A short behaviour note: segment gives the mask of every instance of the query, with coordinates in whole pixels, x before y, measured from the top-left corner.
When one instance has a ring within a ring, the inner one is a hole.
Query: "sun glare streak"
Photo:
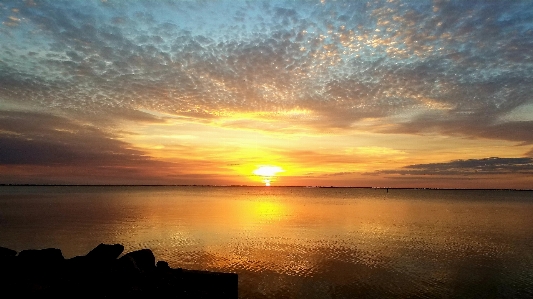
[[[259,167],[253,171],[253,174],[258,176],[262,178],[262,180],[265,184],[265,186],[270,186],[272,181],[275,177],[277,173],[285,171],[280,167],[276,166],[261,166]]]

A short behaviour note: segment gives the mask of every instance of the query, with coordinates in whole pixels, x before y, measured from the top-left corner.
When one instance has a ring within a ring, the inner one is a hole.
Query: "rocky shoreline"
[[[156,262],[155,256],[150,249],[144,249],[127,253],[121,256],[124,250],[123,246],[119,244],[100,244],[84,256],[78,256],[68,259],[64,258],[60,249],[52,248],[36,250],[23,250],[19,253],[8,248],[0,247],[0,287],[4,298],[34,298],[44,296],[54,298],[168,298],[238,298],[238,274],[176,269],[170,268],[167,262],[161,261]]]

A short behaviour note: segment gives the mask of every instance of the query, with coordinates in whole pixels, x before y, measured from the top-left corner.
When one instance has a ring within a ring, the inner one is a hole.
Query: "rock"
[[[21,292],[18,297],[23,298],[35,298],[34,292],[43,292],[43,296],[55,289],[53,286],[58,286],[62,278],[65,264],[65,260],[60,249],[51,248],[37,250],[33,249],[21,251],[16,258],[16,262],[13,269],[13,272],[18,290]]]
[[[126,254],[118,260],[127,259],[132,259],[134,262],[137,268],[144,272],[148,272],[154,270],[155,268],[155,257],[151,250],[149,249],[142,249],[140,250],[131,252]]]
[[[52,248],[39,250],[24,250],[17,256],[13,256],[13,251],[7,250],[8,257],[0,257],[0,290],[9,297],[26,298],[175,298],[195,299],[200,298],[234,299],[238,297],[238,274],[214,273],[170,268],[167,262],[160,261],[155,266],[155,257],[151,250],[144,249],[128,253],[118,259],[110,258],[120,254],[124,248],[120,245],[109,245],[101,244],[89,254],[65,260],[60,250]]]
[[[131,256],[126,255],[122,257],[117,261],[118,269],[123,275],[130,275],[130,276],[139,274],[142,272],[140,268],[137,265],[135,261]]]
[[[238,298],[238,275],[231,273],[223,273],[203,271],[178,269],[173,271],[178,276],[183,277],[182,285],[184,293],[189,296],[185,298],[220,298],[218,299],[227,298]]]
[[[64,258],[60,249],[52,248],[46,248],[48,249],[34,250],[35,249],[25,250],[21,251],[18,255],[18,259],[24,262],[35,263],[39,263],[39,264],[43,263],[48,264],[60,262],[64,261]]]
[[[17,255],[17,252],[14,250],[8,248],[2,247],[0,247],[0,257],[13,257]]]
[[[11,284],[14,278],[14,273],[17,265],[16,264],[17,259],[16,257],[17,251],[9,249],[4,247],[0,247],[0,284],[2,283]]]
[[[123,250],[124,250],[124,246],[120,244],[112,244],[114,245],[100,243],[97,247],[96,247],[89,252],[86,256],[91,259],[95,260],[104,261],[108,261],[117,259],[120,254],[122,254]]]
[[[65,269],[70,276],[77,276],[75,277],[84,276],[88,276],[92,274],[98,266],[103,263],[94,263],[91,259],[84,256],[76,256],[66,260],[65,263]]]
[[[165,261],[158,261],[156,265],[157,269],[160,270],[169,270],[170,268],[167,262]]]

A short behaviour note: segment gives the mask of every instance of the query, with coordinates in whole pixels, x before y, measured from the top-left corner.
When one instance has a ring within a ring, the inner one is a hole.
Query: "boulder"
[[[155,298],[202,298],[233,299],[238,297],[238,276],[234,274],[214,273],[170,268],[167,262],[160,261],[155,266],[155,257],[151,250],[144,249],[128,253],[118,259],[110,257],[119,255],[124,250],[122,246],[101,244],[87,255],[75,257],[65,260],[60,250],[52,248],[39,250],[25,250],[14,256],[11,250],[4,251],[9,257],[0,257],[0,290],[10,298]]]
[[[21,251],[16,258],[16,261],[14,265],[14,274],[23,286],[22,288],[28,288],[28,290],[33,290],[32,284],[37,288],[45,288],[50,282],[59,280],[64,268],[64,264],[65,260],[60,249],[51,248],[37,250],[33,249]],[[25,296],[19,296],[22,298]]]
[[[23,250],[18,254],[18,259],[23,262],[35,263],[42,264],[47,264],[56,263],[64,261],[64,258],[60,249],[52,248],[36,250],[35,249]]]
[[[133,260],[137,268],[143,272],[147,272],[151,271],[155,269],[155,257],[153,253],[150,249],[143,249],[135,251],[126,254],[118,260],[129,259]]]
[[[94,263],[91,259],[84,256],[76,256],[66,260],[65,263],[65,270],[68,275],[74,277],[87,276],[92,275],[96,268],[104,263]]]
[[[13,280],[13,276],[16,265],[17,258],[16,257],[17,251],[9,249],[4,247],[0,247],[0,284],[4,283],[9,284]]]
[[[105,244],[101,243],[96,247],[89,252],[86,256],[87,257],[93,260],[102,261],[108,261],[117,259],[120,254],[124,251],[124,246],[120,244]]]
[[[137,265],[135,261],[131,256],[126,255],[117,260],[117,261],[116,265],[119,272],[122,276],[126,277],[130,277],[135,276],[141,274],[141,270]]]
[[[17,255],[17,252],[14,250],[8,248],[2,247],[0,247],[0,257],[13,257]]]
[[[170,268],[167,262],[165,261],[158,261],[156,265],[157,269],[160,270],[170,270]]]

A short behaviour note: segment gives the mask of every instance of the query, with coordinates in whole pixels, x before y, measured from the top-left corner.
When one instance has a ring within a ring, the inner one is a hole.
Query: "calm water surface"
[[[379,189],[252,187],[0,187],[0,246],[16,249],[60,247],[66,258],[85,254],[101,242],[124,244],[127,251],[150,247],[158,260],[164,260],[174,267],[239,273],[239,294],[241,298],[436,298],[533,298],[533,191],[517,191],[388,190]]]

